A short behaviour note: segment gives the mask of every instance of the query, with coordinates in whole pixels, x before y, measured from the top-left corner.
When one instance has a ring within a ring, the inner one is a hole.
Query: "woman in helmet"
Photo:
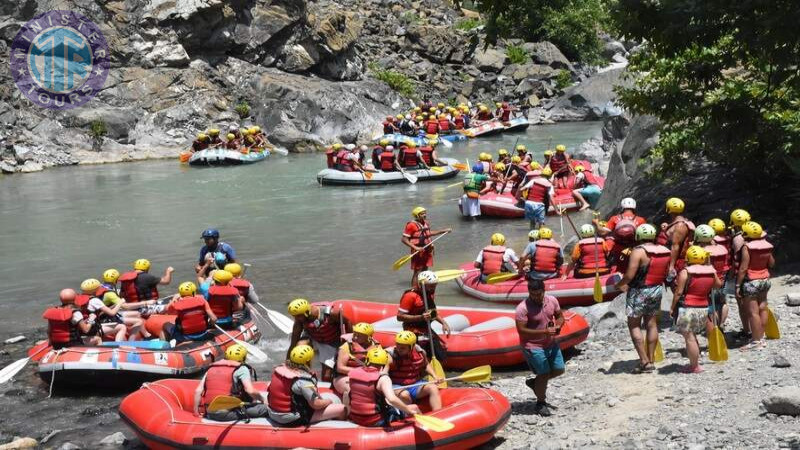
[[[380,344],[373,340],[374,329],[371,324],[365,322],[361,322],[353,325],[353,331],[351,336],[341,336],[345,341],[339,348],[335,360],[335,374],[333,384],[334,389],[342,395],[349,391],[349,385],[348,376],[351,371],[356,368],[363,367],[366,362],[366,357],[369,351],[374,348],[380,348]]]
[[[767,322],[768,313],[767,308],[767,295],[771,286],[769,269],[773,268],[775,264],[773,245],[766,240],[764,232],[760,224],[749,220],[741,226],[745,242],[741,249],[738,270],[736,276],[736,297],[741,298],[748,314],[747,316],[752,337],[751,341],[744,349],[762,348],[766,346],[764,338],[764,328]]]
[[[684,256],[686,251],[693,236],[695,225],[684,216],[685,203],[681,199],[673,197],[666,201],[665,209],[670,219],[669,223],[662,223],[660,231],[656,239],[656,244],[665,246],[670,249],[671,254],[670,259],[668,277],[667,283],[671,285],[677,272],[685,266]]]
[[[311,372],[310,364],[314,357],[314,351],[309,345],[299,345],[291,349],[288,360],[274,369],[268,389],[267,401],[269,418],[282,425],[287,427],[306,425],[326,420],[343,420],[346,416],[345,406],[339,402],[338,397],[331,394],[331,398],[325,398],[318,392],[316,376]]]
[[[732,276],[735,280],[739,271],[742,253],[742,249],[745,243],[742,227],[744,224],[752,220],[751,216],[746,210],[740,209],[734,209],[730,215],[730,226],[728,230],[730,241],[730,250],[732,258]],[[748,306],[740,295],[736,295],[739,313],[742,324],[742,330],[736,336],[737,340],[751,339],[750,323],[748,310]]]
[[[201,341],[207,339],[209,326],[214,324],[218,319],[203,296],[197,294],[197,289],[195,284],[191,282],[184,282],[179,287],[178,292],[173,297],[166,310],[177,315],[174,323],[166,322],[162,328],[160,338],[165,341],[169,341],[173,347],[180,342],[189,341]]]
[[[412,271],[412,287],[417,287],[417,277],[420,272],[424,271],[433,266],[434,247],[430,244],[433,237],[450,232],[452,229],[448,228],[437,230],[432,230],[427,219],[427,213],[425,207],[417,206],[411,211],[412,221],[407,222],[402,235],[401,242],[409,248],[411,253],[416,253],[412,258],[410,262],[410,267]]]
[[[258,391],[252,383],[258,379],[255,370],[246,364],[247,352],[246,348],[237,343],[227,348],[224,359],[212,364],[197,387],[194,394],[194,411],[196,415],[203,415],[210,420],[223,421],[232,421],[267,416],[266,395]],[[244,402],[244,406],[234,409],[209,412],[206,408],[219,396],[230,396],[238,398]]]
[[[474,267],[481,270],[481,275],[480,280],[485,283],[488,276],[493,273],[510,272],[516,272],[516,267],[519,259],[513,249],[505,246],[506,239],[504,235],[500,233],[493,233],[490,239],[490,244],[482,249],[475,260]]]
[[[342,312],[340,306],[329,302],[319,302],[312,305],[307,299],[298,298],[290,302],[287,309],[294,320],[293,330],[290,339],[290,344],[286,354],[288,358],[292,349],[300,345],[311,345],[316,351],[319,361],[322,365],[322,378],[326,381],[331,380],[335,366],[334,362],[341,339],[343,333],[348,333],[352,331],[350,323]]]
[[[103,300],[106,294],[105,289],[101,285],[100,281],[96,279],[85,279],[80,286],[82,293],[78,298],[76,302],[82,305],[86,305],[86,309],[89,321],[92,325],[99,324],[97,328],[101,337],[109,336],[113,335],[115,341],[120,342],[126,340],[127,329],[119,312],[123,302],[114,302],[111,306],[107,306]],[[131,330],[131,340],[136,340],[142,327],[141,318],[136,324],[139,325]],[[112,292],[108,292],[110,297]]]
[[[411,387],[399,388],[421,382],[427,375],[432,381],[441,382],[430,363],[425,350],[417,342],[417,337],[412,331],[402,331],[395,336],[395,346],[386,349],[388,356],[389,375],[399,398],[406,404],[415,403],[424,398],[428,398],[431,411],[436,411],[442,408],[442,402],[438,386],[434,383],[418,385]]]

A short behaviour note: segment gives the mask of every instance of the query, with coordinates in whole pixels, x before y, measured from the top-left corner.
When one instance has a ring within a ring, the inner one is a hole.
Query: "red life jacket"
[[[438,123],[438,127],[440,132],[446,132],[450,130],[450,121],[447,119],[439,119]]]
[[[586,182],[589,184],[598,186],[601,184],[602,180],[591,172],[587,170],[583,172],[585,177]]]
[[[503,268],[503,257],[506,250],[505,246],[490,245],[483,248],[482,263],[481,273],[486,275],[501,272]]]
[[[389,375],[393,384],[400,385],[407,385],[418,381],[423,377],[427,364],[427,359],[424,351],[419,345],[414,345],[409,356],[404,358],[397,353],[394,347],[387,349],[393,359],[389,369]]]
[[[710,263],[713,266],[719,278],[724,280],[725,277],[730,268],[729,259],[730,261],[728,250],[723,245],[715,244],[707,244],[703,247],[709,254]]]
[[[640,286],[638,282],[636,287],[651,287],[663,284],[667,276],[668,272],[670,257],[670,250],[662,245],[647,243],[636,248],[643,248],[650,260]]]
[[[426,123],[426,133],[429,134],[437,134],[439,130],[439,122],[435,119],[429,119]]]
[[[501,121],[506,122],[507,122],[510,120],[510,116],[511,112],[510,108],[503,108],[501,114]]]
[[[486,121],[491,119],[492,117],[491,113],[487,111],[488,112],[479,112],[477,116],[477,119],[482,121]]]
[[[349,367],[364,367],[366,360],[366,354],[368,349],[353,341],[352,337],[340,346],[340,349],[345,349],[349,356],[345,364]],[[372,346],[368,347],[372,349]]]
[[[338,326],[333,324],[331,317],[331,311],[332,307],[331,303],[324,302],[314,304],[319,308],[319,318],[313,322],[307,321],[302,326],[312,340],[319,343],[337,346],[341,337],[341,333]]]
[[[770,277],[769,268],[769,261],[773,251],[774,246],[762,238],[755,240],[746,242],[745,245],[748,249],[750,258],[747,273],[747,280],[755,280],[766,279]]]
[[[230,285],[215,285],[210,286],[208,293],[208,303],[212,311],[218,320],[232,317],[234,303],[238,300],[239,294],[239,290]]]
[[[584,273],[593,272],[597,269],[598,273],[606,273],[610,271],[607,258],[608,256],[605,249],[603,240],[594,238],[586,238],[578,241],[577,245],[579,246],[580,256],[578,263],[579,270]]]
[[[192,142],[192,147],[194,151],[200,151],[208,148],[209,145],[208,142],[196,140]]]
[[[350,152],[346,150],[340,150],[337,154],[337,158],[338,170],[346,172],[351,172],[354,170],[355,164],[353,160],[347,158]]]
[[[430,228],[428,224],[423,224],[416,221],[412,221],[408,223],[413,223],[418,227],[410,236],[409,240],[413,241],[416,240],[416,246],[421,247],[427,245],[430,241]]]
[[[240,278],[233,278],[229,283],[229,285],[234,287],[238,290],[240,295],[246,299],[248,295],[251,286],[250,282],[244,279]]]
[[[182,333],[187,334],[198,334],[207,330],[208,317],[205,310],[206,301],[203,296],[196,295],[191,297],[184,297],[179,299],[173,306],[177,314],[176,325],[179,325]]]
[[[680,246],[680,250],[678,255],[678,259],[683,260],[685,257],[685,251],[688,247],[690,239],[694,232],[695,226],[691,221],[681,218],[674,221],[668,225],[666,229],[660,231],[656,239],[656,244],[666,246],[669,248],[672,244],[672,235],[674,232],[674,226],[680,223],[685,223],[688,229],[688,231],[684,240]]]
[[[141,272],[134,271],[130,271],[122,274],[118,279],[120,283],[120,294],[126,301],[130,303],[159,298],[157,287],[153,287],[150,292],[139,292],[136,288],[135,281]]]
[[[404,147],[402,150],[403,156],[403,167],[416,167],[419,163],[417,156],[417,148]]]
[[[549,192],[552,186],[550,182],[544,178],[535,178],[532,186],[528,190],[527,196],[527,200],[530,201],[540,203],[544,203],[548,200],[549,196]]]
[[[541,239],[536,242],[536,248],[534,253],[532,256],[532,270],[538,272],[553,273],[559,271],[558,260],[561,249],[560,245],[552,239]]]
[[[420,147],[419,150],[421,152],[423,161],[429,166],[433,166],[434,165],[433,156],[434,148],[430,146],[423,146],[425,147]]]
[[[622,246],[627,247],[635,245],[635,237],[636,225],[635,221],[636,217],[635,215],[631,216],[620,214],[612,232],[615,242]]]
[[[282,364],[276,367],[272,373],[272,377],[267,390],[268,394],[268,405],[271,410],[281,413],[289,413],[293,412],[300,413],[303,418],[307,420],[310,416],[310,407],[302,396],[299,397],[292,392],[292,385],[299,379],[307,379],[311,381],[316,385],[316,381],[313,376],[299,371],[293,370]]]
[[[389,121],[384,121],[383,124],[383,130],[384,134],[392,134],[394,131],[394,127],[393,129],[392,123],[388,122]]]
[[[365,367],[358,368],[349,372],[350,387],[350,406],[349,419],[356,424],[364,426],[373,426],[377,424],[384,418],[383,411],[385,408],[385,401],[382,394],[377,389],[377,382],[383,375],[377,367]]]
[[[71,320],[73,314],[76,310],[71,307],[50,307],[44,312],[42,317],[48,321],[48,339],[51,345],[56,346],[64,346],[70,344],[77,344],[81,343],[79,330],[76,325],[72,324]]]
[[[684,296],[684,305],[688,307],[707,307],[710,292],[713,288],[714,280],[716,272],[713,266],[701,264],[696,264],[686,267],[689,276]]]
[[[81,311],[85,318],[89,317],[88,316],[88,306],[89,300],[93,297],[86,294],[77,294],[74,305]]]
[[[335,150],[328,148],[325,153],[327,162],[327,167],[331,169],[334,168],[335,163],[334,162]]]
[[[380,155],[379,160],[380,158],[380,169],[384,171],[390,171],[395,169],[395,156],[393,151],[384,150]]]
[[[217,396],[231,396],[240,397],[243,389],[234,382],[233,374],[242,364],[238,362],[225,359],[212,363],[206,374],[200,405],[205,409]]]
[[[459,129],[464,129],[465,125],[465,122],[463,116],[457,116],[454,120],[455,128],[461,130]]]
[[[558,152],[550,158],[549,164],[551,169],[554,174],[567,166],[567,160],[566,156],[564,152]],[[557,156],[561,154],[561,157]]]

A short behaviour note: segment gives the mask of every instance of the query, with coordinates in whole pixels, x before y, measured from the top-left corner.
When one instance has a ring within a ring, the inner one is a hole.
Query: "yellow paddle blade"
[[[415,414],[414,418],[417,424],[431,431],[440,432],[445,432],[453,429],[455,425],[449,422],[432,416],[428,416],[420,414]]]
[[[451,166],[459,170],[468,170],[468,166],[466,164],[462,163],[455,163]]]
[[[446,270],[441,270],[433,272],[437,275],[439,283],[450,281],[454,279],[458,278],[464,275],[467,271],[459,269],[448,269]]]
[[[392,267],[392,269],[396,271],[406,264],[411,260],[412,256],[413,255],[409,254],[395,261]]]
[[[183,152],[179,155],[179,159],[181,163],[188,162],[191,156],[191,152],[185,151],[187,152]]]
[[[660,340],[657,340],[656,345],[654,356],[654,360],[653,362],[657,363],[661,362],[665,359],[663,349],[661,345]]]
[[[244,404],[241,399],[235,397],[229,396],[224,396],[220,395],[220,396],[215,397],[213,401],[209,405],[206,410],[209,412],[224,410],[228,410],[242,406]]]
[[[596,303],[599,303],[603,301],[603,295],[601,281],[598,273],[596,273],[595,276],[593,291],[593,298]]]
[[[719,362],[728,360],[728,350],[724,336],[719,327],[715,326],[713,329],[711,334],[708,338],[708,354],[710,360]]]
[[[370,180],[373,178],[373,174],[372,172],[364,171],[363,174],[365,179]]]
[[[430,169],[431,171],[439,173],[444,173],[445,171],[446,170],[442,167],[438,166],[432,166]]]
[[[781,334],[776,319],[773,312],[771,308],[767,308],[767,322],[764,329],[766,338],[769,339],[781,339]]]
[[[464,372],[458,376],[459,381],[470,382],[487,382],[491,380],[491,365],[485,365],[483,366],[479,366]]]
[[[509,280],[519,276],[519,274],[514,272],[507,273],[498,273],[490,274],[487,279],[487,284],[494,284]]]
[[[444,370],[440,361],[434,357],[431,361],[431,364],[437,378],[441,379],[445,379],[445,374]],[[439,389],[443,389],[447,388],[447,382],[443,381],[442,383],[438,384]]]

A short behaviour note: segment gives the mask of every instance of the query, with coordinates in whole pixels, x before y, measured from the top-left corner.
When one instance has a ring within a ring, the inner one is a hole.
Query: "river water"
[[[0,339],[23,333],[31,341],[44,338],[43,309],[56,302],[59,289],[78,286],[84,278],[98,277],[110,266],[125,272],[136,258],[148,258],[153,262],[151,272],[160,275],[169,264],[176,269],[172,285],[163,289],[162,295],[175,292],[180,282],[194,279],[193,269],[201,243],[200,232],[210,226],[221,230],[222,240],[234,246],[239,260],[252,264],[247,273],[263,302],[283,312],[288,301],[299,296],[314,301],[349,298],[396,302],[411,280],[408,267],[392,272],[391,263],[408,252],[399,239],[413,207],[424,205],[434,228],[452,227],[454,232],[438,241],[435,270],[453,268],[475,257],[494,231],[505,233],[509,244],[520,253],[527,241],[527,221],[486,219],[476,222],[462,220],[457,205],[460,187],[445,187],[459,180],[365,188],[320,187],[314,175],[325,166],[324,155],[275,156],[251,166],[200,170],[165,161],[57,168],[30,175],[0,176],[0,251],[5,263],[0,265]],[[440,157],[476,160],[477,153],[512,147],[517,140],[540,157],[547,145],[565,144],[570,149],[600,132],[600,123],[569,123],[530,127],[526,132],[472,140],[439,150]],[[22,392],[18,406],[32,415],[51,410],[45,405],[28,405],[45,394],[46,388],[32,376],[19,378],[11,392]],[[76,413],[113,417],[107,397],[77,401],[47,400]],[[439,287],[437,303],[488,306],[461,294],[454,283]],[[268,332],[263,344],[277,359],[288,343],[287,338]],[[24,424],[4,424],[4,432],[25,431]],[[16,345],[2,363],[21,356]],[[112,431],[95,430],[102,436],[123,428],[115,421]],[[558,219],[549,218],[552,227],[559,231]],[[114,407],[120,398],[112,396]]]

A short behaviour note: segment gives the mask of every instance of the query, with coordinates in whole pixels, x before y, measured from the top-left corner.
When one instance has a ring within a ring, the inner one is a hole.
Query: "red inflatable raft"
[[[486,301],[498,303],[518,303],[528,297],[527,281],[522,277],[494,284],[480,283],[480,272],[472,271],[455,280],[457,284],[468,295]],[[594,303],[593,297],[594,277],[588,278],[568,278],[564,280],[556,278],[545,281],[546,293],[557,298],[561,307],[582,306],[588,306]],[[622,292],[613,286],[621,278],[621,274],[613,272],[600,277],[604,301],[612,300]],[[460,265],[459,269],[470,270],[475,268],[471,262]]]
[[[135,387],[146,381],[168,377],[188,377],[203,372],[215,361],[223,357],[226,348],[233,345],[233,341],[218,330],[209,330],[210,339],[206,341],[186,341],[172,349],[166,341],[104,342],[102,346],[79,346],[53,350],[46,341],[37,344],[28,353],[38,364],[37,371],[40,377],[48,383],[55,377],[54,386],[100,386],[110,388]],[[241,324],[238,329],[227,331],[233,338],[254,343],[262,336],[253,319]],[[154,315],[147,319],[146,326],[150,332],[157,335],[164,323],[174,321],[175,315]]]
[[[440,324],[434,323],[433,328],[447,345],[447,359],[443,363],[447,369],[467,369],[486,364],[496,367],[520,365],[524,362],[519,342],[513,310],[440,306],[438,312],[451,328],[451,334],[449,338],[442,333]],[[396,333],[402,330],[402,324],[396,320],[398,305],[351,300],[341,300],[336,302],[342,306],[344,314],[352,323],[363,322],[372,323],[375,328],[375,337],[384,347],[393,346]],[[589,334],[589,326],[583,317],[575,313],[565,311],[565,323],[556,339],[563,350],[572,347],[584,341]]]
[[[372,449],[448,449],[457,450],[476,447],[490,440],[506,423],[511,413],[510,403],[501,393],[492,390],[477,388],[448,388],[441,391],[443,409],[429,415],[455,424],[454,428],[445,432],[430,431],[417,426],[413,420],[393,422],[389,427],[362,427],[347,421],[326,421],[306,427],[287,428],[274,426],[267,418],[252,419],[248,422],[215,422],[193,415],[193,394],[200,381],[168,379],[144,385],[141,389],[127,396],[120,404],[119,413],[122,419],[138,436],[147,447],[154,450],[195,448],[222,450],[307,448],[363,450]],[[329,389],[320,387],[321,394],[329,399],[334,395]],[[268,383],[258,382],[254,385],[261,391],[266,391]],[[428,405],[420,404],[424,412]]]

